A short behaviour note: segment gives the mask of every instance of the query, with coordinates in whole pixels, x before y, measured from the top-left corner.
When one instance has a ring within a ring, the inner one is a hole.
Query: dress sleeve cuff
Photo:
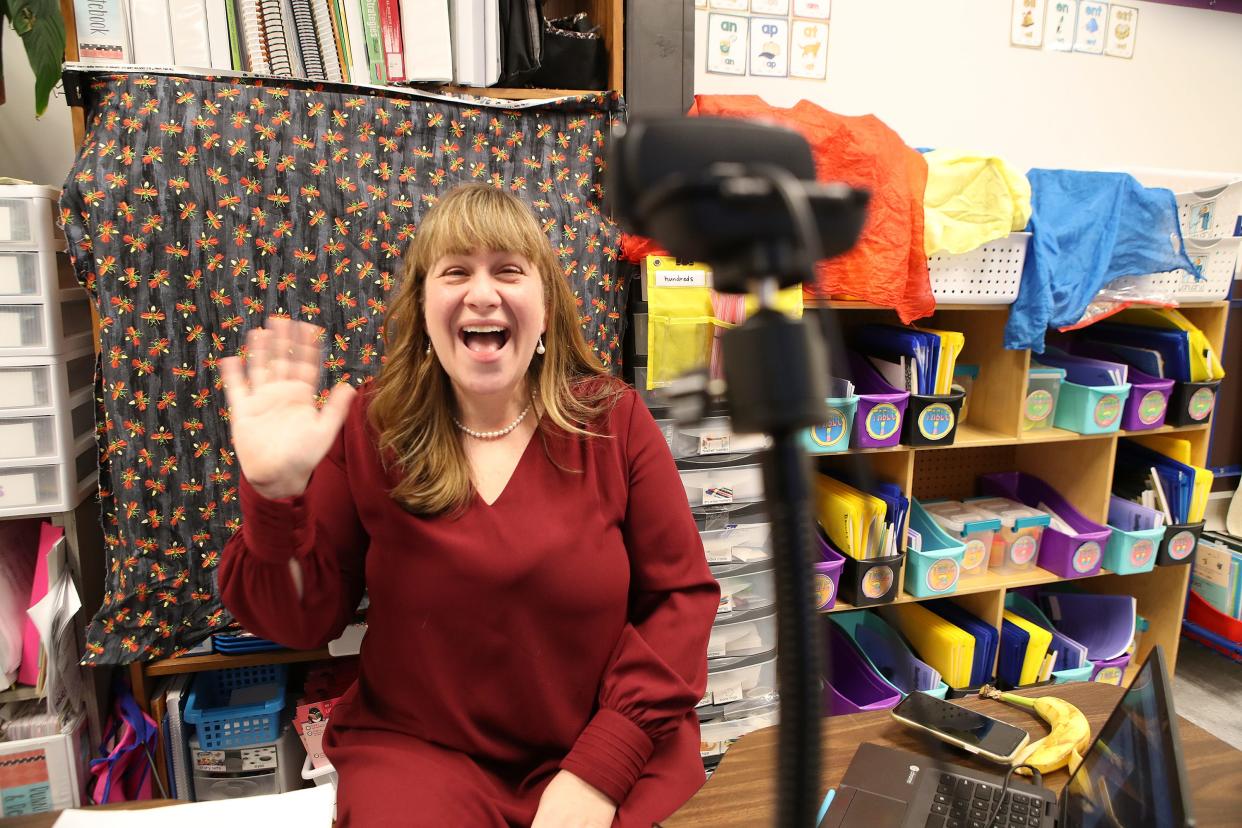
[[[619,806],[624,802],[643,771],[653,751],[653,741],[640,727],[618,712],[601,708],[580,735],[570,752],[559,767],[572,773],[600,791]]]
[[[241,474],[239,486],[240,505],[243,517],[242,530],[248,552],[262,560],[273,563],[283,563],[297,555],[299,549],[308,548],[310,540],[307,536],[312,530],[306,519],[305,496],[276,499],[266,498],[251,486],[245,476]]]

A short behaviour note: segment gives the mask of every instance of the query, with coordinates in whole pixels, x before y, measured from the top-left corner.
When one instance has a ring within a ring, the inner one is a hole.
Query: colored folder
[[[1136,598],[1127,595],[1095,594],[1071,592],[1042,592],[1041,601],[1049,617],[1059,630],[1086,647],[1090,661],[1101,661],[1117,658],[1127,651],[1133,640],[1136,620]]]
[[[1006,594],[1005,605],[1007,609],[1048,631],[1053,636],[1048,651],[1056,655],[1056,669],[1059,671],[1079,668],[1088,662],[1088,653],[1086,647],[1055,628],[1051,621],[1035,603],[1019,593],[1011,592]]]
[[[842,631],[854,641],[880,675],[905,695],[918,691],[933,691],[942,686],[939,672],[915,655],[909,645],[897,631],[876,614],[865,610],[854,610],[847,612],[834,614],[830,620],[841,627]]]
[[[918,655],[941,674],[942,679],[952,688],[962,688],[970,686],[975,653],[975,638],[963,629],[916,603],[889,605],[880,609],[881,615],[894,626],[910,643]]]
[[[1051,666],[1047,661],[1052,638],[1051,633],[1034,623],[1007,609],[1004,614],[1004,622],[1018,626],[1028,637],[1026,646],[1022,656],[1018,686],[1026,686],[1045,679],[1051,671]]]
[[[944,599],[935,601],[927,602],[926,606],[938,615],[971,635],[975,641],[969,687],[979,687],[991,680],[999,646],[999,633],[992,625],[983,621],[950,600]]]

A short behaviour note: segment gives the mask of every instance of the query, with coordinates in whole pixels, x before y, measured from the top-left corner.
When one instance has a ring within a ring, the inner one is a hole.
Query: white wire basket
[[[1020,232],[989,242],[974,250],[959,254],[935,254],[928,259],[931,288],[937,303],[1010,305],[1018,295],[1030,233]]]

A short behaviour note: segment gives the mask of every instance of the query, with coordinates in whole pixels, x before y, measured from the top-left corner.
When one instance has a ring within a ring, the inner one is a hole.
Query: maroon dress
[[[569,770],[619,803],[616,826],[647,826],[671,814],[703,784],[696,705],[706,688],[706,643],[719,598],[672,459],[652,416],[631,389],[593,430],[603,436],[582,440],[541,422],[502,493],[490,507],[477,494],[459,516],[426,518],[410,514],[388,496],[392,481],[383,469],[365,412],[369,395],[365,389],[302,497],[268,501],[242,480],[243,527],[225,548],[220,574],[222,601],[248,630],[293,648],[320,648],[343,631],[366,589],[371,599],[358,681],[333,711],[324,750],[339,773],[338,826],[505,826],[531,823],[543,789],[559,769]],[[304,592],[298,599],[288,563],[294,557],[302,567]]]

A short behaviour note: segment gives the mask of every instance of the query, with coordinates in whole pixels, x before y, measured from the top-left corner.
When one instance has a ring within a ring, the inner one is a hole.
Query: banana
[[[1027,746],[1012,760],[1014,765],[1026,764],[1038,769],[1042,774],[1067,766],[1071,774],[1076,770],[1091,741],[1090,726],[1084,714],[1075,706],[1059,698],[1048,696],[1032,698],[999,691],[989,685],[980,689],[980,696],[1006,702],[1035,712],[1051,726],[1051,733]]]

